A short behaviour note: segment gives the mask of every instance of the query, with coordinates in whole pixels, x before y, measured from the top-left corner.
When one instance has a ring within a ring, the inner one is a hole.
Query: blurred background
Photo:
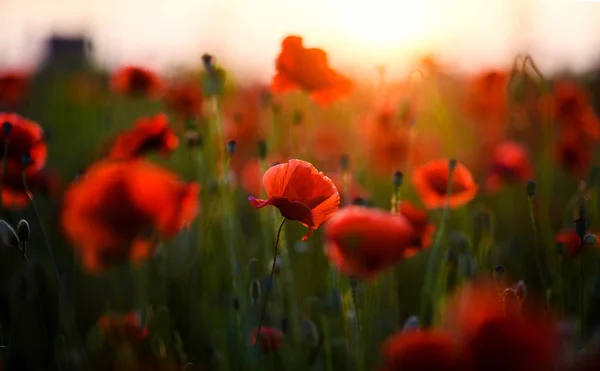
[[[51,34],[73,36],[86,35],[93,43],[93,56],[100,65],[108,67],[116,64],[142,62],[158,69],[194,63],[201,53],[208,52],[218,56],[225,66],[241,76],[258,80],[268,79],[272,73],[274,60],[281,40],[286,34],[299,34],[305,37],[307,45],[319,46],[327,50],[334,65],[356,72],[373,72],[375,65],[386,64],[390,72],[399,71],[417,55],[431,52],[464,68],[485,67],[510,62],[516,53],[529,52],[545,72],[554,72],[567,68],[579,71],[589,68],[598,60],[600,47],[600,2],[572,0],[321,0],[258,0],[254,1],[234,0],[211,1],[207,0],[0,0],[0,67],[35,63],[44,52],[44,40]]]

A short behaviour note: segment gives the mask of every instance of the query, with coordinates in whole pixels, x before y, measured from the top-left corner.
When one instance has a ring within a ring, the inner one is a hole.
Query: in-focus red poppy
[[[99,327],[106,336],[111,336],[117,341],[123,341],[131,343],[136,343],[145,339],[148,335],[148,330],[142,323],[139,313],[135,312],[131,312],[123,315],[118,315],[114,314],[101,316],[98,322]]]
[[[17,173],[12,169],[5,173],[2,191],[2,203],[3,207],[11,209],[20,209],[25,207],[30,203],[30,199],[24,184],[21,171]],[[57,195],[61,189],[61,182],[57,174],[44,169],[26,176],[27,188],[33,194],[41,194],[45,196]]]
[[[277,72],[272,81],[272,91],[277,92],[286,92],[298,89],[307,91],[313,100],[320,105],[325,106],[330,104],[351,93],[353,86],[351,81],[338,73],[329,66],[327,55],[322,49],[303,47],[303,38],[296,36],[287,36],[282,43],[282,49],[276,61],[276,68]]]
[[[129,159],[143,156],[153,151],[157,151],[166,156],[170,155],[177,147],[179,143],[179,139],[169,124],[168,117],[164,114],[158,114],[151,117],[142,117],[136,121],[133,128],[119,135],[112,147],[109,157],[113,159]]]
[[[364,279],[372,279],[383,270],[403,259],[411,256],[424,247],[423,243],[427,237],[423,237],[424,233],[429,233],[428,227],[423,227],[422,220],[418,220],[410,213],[414,210],[404,209],[409,211],[406,216],[402,214],[396,215],[381,210],[357,206],[349,206],[341,209],[330,221],[325,228],[326,240],[325,252],[330,262],[345,274],[360,277]]]
[[[62,227],[77,253],[81,254],[84,267],[93,273],[101,273],[112,265],[127,262],[139,262],[150,258],[155,253],[159,240],[173,237],[191,222],[199,211],[198,200],[200,185],[195,183],[184,183],[173,173],[163,168],[142,160],[102,161],[91,166],[83,176],[71,184],[64,196],[61,220]]]
[[[586,175],[592,163],[592,157],[593,143],[586,137],[582,135],[575,129],[564,129],[561,134],[555,147],[555,157],[558,164],[566,171],[574,177],[581,178]]]
[[[540,307],[531,302],[529,308],[521,312],[507,311],[502,296],[495,283],[489,281],[472,283],[465,286],[448,302],[447,310],[444,315],[446,325],[457,339],[464,345],[466,352],[464,357],[472,360],[473,370],[515,370],[519,371],[536,370],[553,370],[557,363],[557,356],[559,352],[559,340],[556,335],[553,322]]]
[[[255,345],[258,339],[258,345],[263,353],[268,353],[275,352],[279,350],[283,344],[284,338],[283,333],[279,330],[275,328],[270,327],[262,326],[260,330],[260,336],[258,333],[258,328],[255,328],[252,333],[251,345]]]
[[[4,72],[0,72],[0,109],[3,108],[9,110],[14,110],[24,101],[27,91],[29,83],[29,77],[25,73],[18,71],[8,71]]]
[[[448,201],[447,195],[450,171],[448,159],[439,159],[427,162],[414,170],[412,177],[413,184],[423,203],[427,208],[431,209],[444,207],[447,201],[450,208],[457,208],[471,201],[477,194],[478,188],[469,169],[461,163],[457,163],[452,173],[452,192]]]
[[[432,330],[430,331],[413,331],[397,333],[389,337],[382,347],[384,364],[378,371],[411,371],[432,370],[465,371],[470,369],[466,367],[467,360],[463,358],[457,341],[448,333],[438,330]]]
[[[333,182],[311,164],[305,161],[294,159],[285,163],[276,165],[267,170],[263,177],[263,182],[268,198],[267,200],[257,199],[250,196],[249,200],[253,207],[260,208],[270,205],[277,207],[284,218],[298,221],[309,229],[303,240],[305,240],[321,225],[330,219],[338,209],[340,202],[339,192]]]
[[[111,85],[113,90],[124,95],[134,96],[155,97],[161,92],[162,86],[159,76],[154,72],[148,69],[138,66],[125,66],[115,71],[111,78]]]
[[[204,98],[202,90],[198,83],[189,80],[187,81],[182,81],[174,82],[170,87],[165,97],[165,102],[170,109],[186,119],[196,117],[201,115],[203,106]]]
[[[0,154],[4,154],[6,142],[8,138],[8,147],[6,169],[6,173],[21,177],[21,172],[26,169],[28,175],[34,174],[45,166],[47,155],[47,147],[44,141],[44,130],[35,122],[22,117],[14,113],[0,113]],[[30,160],[26,166],[23,161],[24,156],[28,156]]]
[[[533,174],[533,170],[527,150],[524,146],[516,142],[510,141],[506,141],[499,144],[494,150],[489,168],[489,172],[486,181],[486,186],[489,191],[495,192],[501,189],[504,184],[511,182],[519,182],[523,183],[531,178]]]

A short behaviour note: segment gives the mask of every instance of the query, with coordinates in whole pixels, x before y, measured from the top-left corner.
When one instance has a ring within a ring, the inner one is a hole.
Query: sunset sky
[[[507,63],[517,52],[530,52],[547,71],[564,67],[587,68],[600,58],[600,3],[572,0],[257,0],[0,0],[0,67],[31,64],[40,53],[43,39],[52,31],[65,34],[84,32],[94,39],[96,61],[106,66],[129,62],[139,62],[158,68],[193,63],[204,51],[216,55],[225,66],[257,79],[266,79],[271,75],[281,39],[288,34],[303,35],[307,45],[322,47],[327,50],[334,65],[350,70],[374,70],[376,65],[383,64],[399,70],[419,54],[432,51],[449,61],[465,67]]]

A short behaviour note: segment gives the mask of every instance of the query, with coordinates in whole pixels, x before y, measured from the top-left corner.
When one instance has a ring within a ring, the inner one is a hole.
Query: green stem
[[[530,218],[532,225],[534,242],[535,254],[535,258],[538,272],[541,284],[543,288],[546,300],[547,309],[549,305],[548,300],[548,295],[546,295],[548,288],[543,272],[542,266],[539,255],[542,251],[539,242],[538,231],[534,212],[533,201],[533,197],[529,196],[528,198],[528,202]]]
[[[421,304],[421,316],[423,326],[427,326],[432,324],[433,315],[435,302],[437,302],[435,286],[436,285],[435,274],[440,272],[440,265],[443,261],[442,239],[445,233],[445,226],[448,218],[449,210],[449,203],[452,191],[452,182],[453,168],[449,167],[449,179],[447,187],[447,195],[446,202],[443,208],[439,227],[431,252],[425,275],[425,281],[422,293]]]
[[[87,369],[91,369],[85,346],[80,336],[75,320],[75,315],[71,304],[68,297],[57,267],[56,262],[50,240],[32,194],[27,184],[26,173],[24,170],[22,173],[22,182],[31,204],[33,210],[43,235],[50,260],[60,291],[66,303],[72,323],[73,330],[78,344],[81,350],[82,357]]]
[[[282,229],[287,219],[284,217],[278,229],[275,245],[273,261],[270,276],[269,285],[266,290],[260,317],[259,324],[257,329],[255,346],[259,344],[259,340],[264,319],[266,312],[267,303],[269,298],[270,292],[272,291],[274,272],[275,274],[276,261],[278,250],[278,246]]]

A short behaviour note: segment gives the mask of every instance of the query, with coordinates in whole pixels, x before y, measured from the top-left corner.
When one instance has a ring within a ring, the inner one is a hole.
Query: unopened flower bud
[[[236,152],[237,144],[235,140],[230,140],[227,145],[227,149],[230,155],[231,155]]]
[[[586,245],[591,246],[595,245],[597,241],[597,238],[595,234],[586,234],[583,240]]]
[[[350,161],[349,157],[345,154],[344,153],[341,157],[340,162],[340,166],[342,171],[346,171],[349,167]]]
[[[267,144],[265,140],[260,140],[258,143],[258,157],[263,160],[266,158],[268,149]]]
[[[526,182],[526,188],[527,194],[529,197],[533,197],[535,195],[537,186],[536,182],[532,180],[530,180]]]
[[[402,330],[402,332],[407,332],[418,331],[420,326],[420,321],[418,317],[413,315],[408,318],[404,323]]]
[[[22,218],[17,225],[16,232],[19,239],[22,243],[24,243],[28,241],[31,233],[30,227],[27,221],[23,219]]]
[[[13,126],[14,125],[10,122],[7,121],[3,123],[2,128],[5,139],[9,136],[12,130]]]
[[[398,188],[402,185],[404,177],[402,172],[400,171],[395,171],[393,177],[393,183],[394,187]]]
[[[258,302],[262,294],[261,289],[260,281],[256,280],[251,281],[250,290],[250,297],[253,305],[257,305]]]

